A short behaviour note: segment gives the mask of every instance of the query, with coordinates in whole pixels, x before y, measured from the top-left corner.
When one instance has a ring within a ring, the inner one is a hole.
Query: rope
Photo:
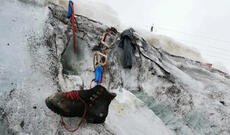
[[[92,87],[92,82],[96,80],[94,79],[93,78],[90,84],[90,90]]]
[[[77,128],[72,130],[68,128],[67,127],[62,116],[61,117],[61,122],[65,129],[70,132],[74,132],[78,130],[83,122],[84,119],[86,115],[87,111],[87,105],[85,101],[81,98],[78,91],[74,91],[74,90],[72,91],[63,93],[63,97],[64,96],[68,98],[80,100],[84,105],[84,112],[82,116],[81,120],[78,125]]]
[[[103,79],[103,75],[105,70],[105,66],[101,67],[103,68],[101,75],[101,78],[100,83],[102,83]]]
[[[76,35],[75,30],[76,32],[75,24],[74,11],[74,6],[72,1],[70,5],[72,9],[71,21],[72,23],[73,39],[73,47],[75,55],[77,50],[76,49]]]

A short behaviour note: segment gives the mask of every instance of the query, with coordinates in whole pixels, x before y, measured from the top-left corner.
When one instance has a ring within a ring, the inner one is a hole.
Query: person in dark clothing
[[[153,26],[151,26],[151,30],[149,31],[153,32]]]
[[[135,45],[136,45],[135,41],[134,32],[135,32],[133,28],[129,28],[131,29],[128,29],[122,32],[121,35],[119,47],[121,47],[124,51],[123,67],[126,68],[127,68],[131,69],[132,67],[133,57],[132,59],[133,55],[133,54],[135,50]]]

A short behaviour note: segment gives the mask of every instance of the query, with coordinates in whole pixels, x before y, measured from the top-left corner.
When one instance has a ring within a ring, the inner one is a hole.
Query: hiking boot
[[[115,95],[117,94],[108,92],[104,87],[100,85],[96,85],[94,88],[87,90],[81,90],[77,91],[75,90],[68,92],[60,92],[52,94],[52,95],[45,100],[46,104],[49,109],[58,114],[65,117],[76,117],[74,116],[82,117],[84,113],[85,110],[86,114],[85,118],[88,123],[103,123],[108,115],[108,111],[109,105],[112,99],[113,99],[117,96]],[[85,109],[86,106],[86,110]]]

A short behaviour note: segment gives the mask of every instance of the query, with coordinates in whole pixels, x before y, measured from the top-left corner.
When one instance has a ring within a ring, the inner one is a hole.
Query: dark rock
[[[12,96],[13,92],[17,89],[13,88],[10,92],[9,95],[12,99]]]
[[[180,88],[179,90],[175,85],[172,86],[167,89],[167,92],[172,95],[176,94],[180,94],[181,92]]]
[[[225,105],[225,102],[224,101],[220,101],[221,104],[224,105]]]
[[[24,126],[24,119],[20,124],[21,128],[25,127]]]

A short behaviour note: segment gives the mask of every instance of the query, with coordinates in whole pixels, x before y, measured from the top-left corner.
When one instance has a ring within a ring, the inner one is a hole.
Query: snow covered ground
[[[109,59],[105,72],[103,85],[110,91],[116,92],[118,96],[112,102],[110,106],[109,114],[104,124],[88,124],[84,122],[79,131],[73,134],[100,135],[98,134],[108,135],[112,134],[119,135],[150,135],[154,134],[171,135],[175,134],[179,135],[190,134],[200,135],[209,134],[227,135],[230,134],[229,128],[230,114],[230,99],[229,97],[230,79],[229,75],[216,69],[208,67],[202,63],[193,60],[202,60],[198,52],[182,46],[173,40],[163,36],[155,35],[152,39],[148,34],[144,35],[143,31],[137,31],[150,43],[141,42],[141,50],[152,59],[159,64],[162,68],[137,53],[135,55],[134,65],[131,70],[123,69],[121,60],[122,58],[122,50],[118,47],[108,51]],[[66,91],[74,89],[79,89],[83,83],[87,88],[93,76],[92,53],[91,48],[99,43],[98,39],[108,26],[102,24],[81,16],[77,16],[78,23],[81,31],[77,32],[77,40],[78,50],[83,52],[78,52],[76,57],[70,48],[69,55],[61,55],[65,48],[71,45],[71,24],[65,17],[65,12],[62,8],[50,5],[50,9],[41,1],[10,0],[2,2],[0,8],[0,15],[1,19],[0,28],[1,32],[0,37],[1,44],[0,49],[0,86],[1,84],[0,99],[0,133],[3,134],[68,134],[61,125],[59,116],[48,109],[45,104],[45,98],[57,91]],[[96,20],[110,24],[115,17],[108,21],[103,17],[99,18],[90,12],[89,16]],[[79,118],[66,119],[67,124],[72,128],[76,127]],[[62,74],[63,66],[65,69],[65,63],[72,70],[71,74]],[[82,13],[94,10],[94,8],[87,9],[88,5],[83,7],[79,6]],[[180,49],[173,50],[173,45]],[[87,33],[83,39],[83,31]],[[9,10],[10,6],[16,7]],[[102,12],[103,7],[97,12]],[[57,1],[61,4],[64,1]],[[170,53],[163,51],[168,50]],[[189,57],[190,59],[181,56]]]

